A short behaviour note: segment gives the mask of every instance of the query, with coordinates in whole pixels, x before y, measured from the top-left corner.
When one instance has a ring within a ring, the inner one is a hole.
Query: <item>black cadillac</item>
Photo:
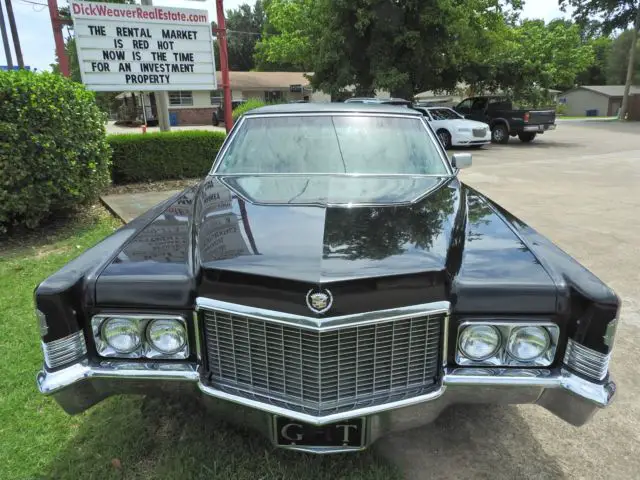
[[[355,104],[290,104],[261,108],[248,113],[236,124],[204,180],[143,214],[42,282],[34,293],[45,363],[36,381],[42,394],[52,395],[69,414],[82,412],[110,395],[129,393],[161,394],[169,390],[198,395],[226,418],[260,430],[278,447],[317,453],[355,451],[367,447],[384,434],[430,423],[449,405],[459,403],[537,404],[574,425],[584,425],[597,409],[610,405],[616,389],[608,370],[620,303],[613,291],[539,233],[457,178],[458,169],[471,165],[470,154],[454,154],[450,160],[419,112],[395,106]]]

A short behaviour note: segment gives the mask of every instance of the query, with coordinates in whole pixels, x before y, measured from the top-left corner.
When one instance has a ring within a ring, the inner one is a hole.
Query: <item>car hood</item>
[[[310,314],[303,300],[311,288],[330,288],[336,300],[330,315],[337,315],[449,300],[455,311],[498,314],[523,312],[553,313],[556,307],[556,286],[538,259],[486,198],[452,177],[249,176],[209,177],[197,187],[186,191],[130,241],[102,273],[97,283],[96,296],[98,304],[150,307],[168,305],[187,307],[200,297],[305,315]]]
[[[527,304],[534,311],[553,311],[555,307],[555,285],[536,257],[480,194],[462,184],[454,177],[269,177],[245,176],[210,178],[200,190],[201,205],[196,208],[195,228],[197,264],[201,265],[203,281],[200,285],[200,294],[226,301],[300,313],[296,307],[310,288],[329,286],[340,299],[332,310],[335,315],[370,309],[379,309],[444,300],[453,301],[459,310],[503,312],[518,312]],[[290,309],[282,308],[282,297],[289,297]]]

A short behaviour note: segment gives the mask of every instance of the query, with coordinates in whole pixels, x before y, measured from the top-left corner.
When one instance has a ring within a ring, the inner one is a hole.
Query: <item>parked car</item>
[[[491,143],[491,131],[486,123],[466,119],[452,109],[447,107],[430,107],[424,108],[415,106],[414,109],[422,113],[438,136],[442,145],[446,148],[453,146],[462,146],[479,147]]]
[[[212,125],[217,126],[222,122],[224,122],[224,103],[215,108],[212,114]],[[232,100],[232,111],[240,105],[246,102],[246,100]]]
[[[343,103],[357,103],[376,104],[381,105],[383,104],[401,106],[411,106],[411,101],[406,100],[399,98],[385,98],[363,97],[355,97],[347,99]]]
[[[556,112],[554,108],[546,109],[514,109],[510,99],[500,96],[479,96],[465,99],[455,107],[455,110],[466,118],[487,123],[491,129],[493,142],[505,144],[509,142],[509,137],[517,136],[523,142],[532,142],[537,135],[555,129]]]
[[[35,302],[45,363],[36,380],[41,393],[53,396],[67,413],[78,414],[113,394],[160,394],[169,389],[206,400],[229,422],[238,421],[263,433],[278,447],[315,453],[350,452],[364,449],[385,434],[430,423],[448,406],[455,403],[538,404],[573,425],[584,425],[599,408],[609,406],[616,390],[609,369],[620,301],[611,289],[551,242],[478,191],[459,181],[457,171],[471,165],[471,154],[458,153],[449,158],[420,112],[403,107],[313,103],[274,105],[247,112],[237,123],[204,180],[159,204],[75,259],[36,287]]]

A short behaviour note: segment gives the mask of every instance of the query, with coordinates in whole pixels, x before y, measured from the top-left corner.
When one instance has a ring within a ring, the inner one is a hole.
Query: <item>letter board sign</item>
[[[189,90],[217,90],[211,26],[206,10],[183,9],[163,7],[70,1],[70,8],[73,19],[82,81],[92,91],[166,91]]]

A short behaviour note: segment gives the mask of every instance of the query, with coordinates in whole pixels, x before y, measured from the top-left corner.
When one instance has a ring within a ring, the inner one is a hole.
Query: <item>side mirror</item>
[[[451,163],[454,169],[462,169],[470,167],[472,164],[472,154],[468,153],[457,153],[452,155],[451,159]]]

